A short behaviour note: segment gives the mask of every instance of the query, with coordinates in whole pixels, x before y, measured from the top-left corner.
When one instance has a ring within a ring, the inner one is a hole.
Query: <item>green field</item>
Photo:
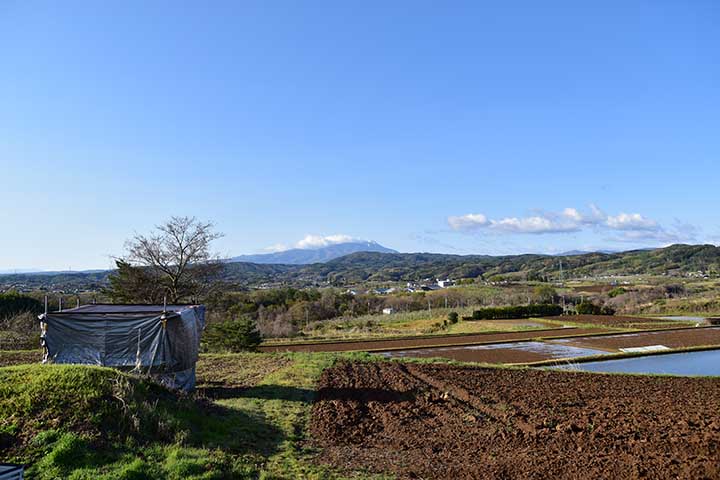
[[[156,385],[111,369],[86,366],[25,365],[0,368],[0,434],[4,461],[28,464],[27,478],[48,479],[128,479],[323,478],[339,478],[335,473],[313,463],[313,449],[306,444],[305,429],[319,374],[339,358],[369,358],[360,354],[258,354],[204,355],[198,365],[198,391],[193,397],[179,397]]]
[[[386,315],[380,314],[330,320],[312,324],[302,330],[302,335],[291,340],[283,339],[283,341],[332,340],[378,338],[401,336],[495,332],[508,332],[550,328],[558,326],[556,322],[536,318],[516,320],[480,321],[463,321],[462,316],[471,316],[474,308],[442,308],[410,312],[402,312]],[[455,324],[450,324],[447,317],[450,312],[458,313],[460,320]],[[269,342],[276,342],[280,339],[268,339]]]

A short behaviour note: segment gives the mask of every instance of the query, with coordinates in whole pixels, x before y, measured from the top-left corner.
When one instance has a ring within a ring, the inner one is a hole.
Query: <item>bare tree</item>
[[[222,268],[219,258],[211,252],[211,243],[224,235],[214,231],[213,223],[200,221],[193,217],[173,217],[164,223],[156,227],[156,231],[149,235],[137,234],[124,244],[128,254],[121,260],[137,268],[142,268],[148,277],[156,279],[170,302],[178,302],[185,299],[193,299],[207,292],[214,278]]]

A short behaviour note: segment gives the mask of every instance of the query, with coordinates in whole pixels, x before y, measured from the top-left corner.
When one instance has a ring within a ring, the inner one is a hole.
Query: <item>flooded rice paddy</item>
[[[685,322],[695,321],[696,322],[701,323],[705,322],[706,318],[705,317],[691,316],[687,316],[680,315],[676,316],[669,316],[657,317],[658,319],[665,320]]]
[[[515,363],[564,358],[574,358],[607,353],[606,351],[590,348],[536,341],[519,342],[443,347],[398,350],[381,352],[384,356],[392,358],[399,357],[443,357],[463,361],[470,361],[494,363]]]
[[[565,370],[575,370],[612,373],[663,374],[690,376],[720,376],[720,350],[708,350],[704,351],[687,352],[637,357],[558,366],[553,368]]]

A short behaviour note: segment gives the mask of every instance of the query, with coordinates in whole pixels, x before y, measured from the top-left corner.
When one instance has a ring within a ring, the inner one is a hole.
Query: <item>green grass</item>
[[[314,479],[337,478],[336,474],[329,470],[312,462],[315,451],[307,447],[305,433],[313,400],[315,396],[315,385],[322,371],[331,366],[338,359],[374,359],[369,354],[343,354],[293,353],[281,355],[291,359],[292,363],[269,374],[256,385],[234,398],[218,400],[219,404],[230,409],[242,411],[264,419],[278,429],[277,442],[277,450],[269,456],[260,473],[260,478],[266,479],[285,478],[303,478]]]
[[[27,478],[49,479],[64,478],[236,478],[247,470],[244,465],[237,465],[234,459],[244,457],[261,458],[269,452],[260,444],[236,434],[250,423],[274,432],[271,426],[257,425],[256,420],[243,413],[198,403],[189,398],[179,397],[160,386],[107,368],[61,365],[25,365],[0,369],[0,428],[4,444],[11,446],[3,451],[4,460],[30,465]]]
[[[46,479],[215,479],[245,478],[284,479],[306,478],[311,479],[341,478],[337,473],[312,461],[317,453],[308,447],[305,434],[318,379],[323,370],[341,358],[376,360],[368,354],[248,354],[209,356],[213,362],[206,367],[218,400],[203,399],[203,375],[199,376],[199,399],[177,395],[155,384],[106,368],[83,366],[26,365],[0,368],[0,452],[3,460],[28,465],[27,478]],[[218,372],[218,361],[227,358],[228,371]],[[259,376],[254,365],[263,373]]]

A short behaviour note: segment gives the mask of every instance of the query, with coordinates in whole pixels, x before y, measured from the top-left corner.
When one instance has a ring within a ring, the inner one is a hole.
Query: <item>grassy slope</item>
[[[247,416],[205,407],[189,399],[180,398],[163,388],[110,369],[85,366],[61,366],[26,365],[0,369],[0,427],[3,437],[3,456],[5,460],[33,465],[28,472],[28,478],[108,479],[165,478],[221,478],[243,475],[245,465],[236,465],[233,453],[248,453],[250,445],[233,434],[234,430],[248,421]]]
[[[83,366],[56,366],[28,365],[0,368],[0,455],[3,460],[29,464],[28,478],[111,479],[334,478],[334,473],[312,463],[313,452],[304,447],[304,434],[318,375],[338,358],[361,358],[365,355],[305,354],[277,355],[240,354],[204,357],[199,364],[200,396],[211,391],[214,401],[180,398],[160,387],[109,369]]]

